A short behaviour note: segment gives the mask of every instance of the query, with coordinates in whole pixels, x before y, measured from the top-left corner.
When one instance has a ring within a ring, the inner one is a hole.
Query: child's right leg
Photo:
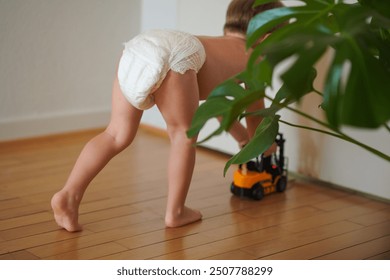
[[[190,185],[195,162],[195,147],[196,137],[189,139],[186,134],[191,125],[192,118],[199,104],[199,95],[196,72],[189,70],[185,74],[181,74],[170,71],[159,89],[155,95],[155,101],[167,125],[167,130],[171,143],[170,154],[168,164],[168,195],[165,222],[167,227],[178,227],[201,220],[202,216],[200,212],[185,205],[187,195]]]
[[[244,147],[249,141],[250,140],[248,132],[246,127],[243,126],[239,121],[235,121],[230,128],[228,132],[237,142],[240,148]],[[222,119],[221,117],[220,117],[217,118],[221,123]]]
[[[119,87],[118,81],[116,78],[113,85],[112,102],[112,113],[110,123],[104,132],[95,137],[87,143],[76,162],[72,171],[64,187],[53,196],[51,203],[54,213],[55,219],[58,225],[71,232],[81,230],[81,226],[78,222],[78,211],[81,200],[89,184],[92,180],[114,156],[127,147],[133,140],[137,132],[142,114],[142,111],[135,108],[125,99]]]
[[[246,128],[239,122],[235,121],[229,130],[229,132],[232,136],[238,143],[241,148],[246,145],[255,134],[257,128],[261,122],[263,118],[260,116],[246,116]],[[264,100],[260,99],[252,104],[247,108],[246,112],[255,112],[259,110],[264,109]],[[276,151],[276,145],[275,143],[264,152],[264,156],[268,157],[269,156]],[[221,122],[221,117],[217,119]]]

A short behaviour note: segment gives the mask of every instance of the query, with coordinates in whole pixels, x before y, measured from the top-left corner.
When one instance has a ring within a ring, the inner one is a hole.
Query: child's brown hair
[[[232,0],[228,8],[226,15],[226,21],[224,27],[224,33],[230,32],[244,34],[245,36],[250,21],[254,16],[264,11],[275,8],[283,7],[282,3],[278,1],[276,2],[272,2],[257,6],[258,7],[253,7],[255,0]]]

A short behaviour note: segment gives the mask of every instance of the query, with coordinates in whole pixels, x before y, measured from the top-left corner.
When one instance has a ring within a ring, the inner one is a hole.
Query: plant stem
[[[338,133],[339,133],[339,131],[331,127],[328,123],[321,121],[320,120],[315,118],[310,115],[298,110],[293,108],[289,106],[285,106],[285,108],[308,119],[316,123],[321,125],[322,126],[327,128]]]
[[[320,96],[323,97],[324,96],[323,93],[314,88],[313,87],[313,92],[314,92]]]
[[[280,103],[281,107],[283,107],[316,123],[334,132],[331,132],[310,127],[301,126],[289,124],[290,125],[319,132],[322,133],[327,134],[357,145],[366,150],[390,162],[390,156],[383,153],[371,147],[356,140],[337,129],[331,126],[327,123],[322,121],[294,108],[291,107],[286,104]],[[265,98],[273,101],[273,99],[265,94]],[[389,128],[386,124],[385,127]]]
[[[377,150],[358,141],[341,132],[335,133],[311,127],[293,124],[288,122],[281,119],[279,119],[280,122],[290,126],[299,128],[318,132],[332,136],[343,140],[352,143],[361,147],[378,156],[388,161],[390,161],[390,156],[387,155]]]
[[[342,135],[344,138],[343,139],[349,142],[357,145],[378,156],[390,162],[390,156],[383,153],[373,148],[358,141],[348,136],[349,135],[342,134]]]
[[[322,130],[309,127],[301,127],[303,128],[327,134],[341,139],[359,146],[376,155],[388,161],[390,161],[390,156],[383,153],[371,147],[356,140],[342,132],[332,127],[328,124],[313,117],[303,112],[285,105],[285,109],[286,108],[300,115],[333,131],[337,133],[334,133]]]
[[[310,130],[318,132],[329,135],[335,137],[345,140],[341,135],[324,130],[319,129],[307,126],[299,125],[288,122],[281,119],[279,119],[280,122],[290,126],[303,129]]]

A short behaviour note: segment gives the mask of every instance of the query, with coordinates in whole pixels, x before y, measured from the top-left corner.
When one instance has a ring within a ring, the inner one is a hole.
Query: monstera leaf
[[[275,136],[276,123],[282,121],[277,113],[281,109],[285,108],[310,119],[323,126],[324,130],[315,129],[356,144],[388,161],[390,157],[350,137],[341,131],[345,125],[360,128],[377,128],[384,125],[390,132],[388,124],[390,117],[390,6],[387,0],[361,0],[355,3],[339,0],[303,0],[294,2],[300,5],[288,6],[265,11],[257,15],[251,20],[247,32],[247,47],[253,50],[245,71],[216,88],[196,113],[189,136],[196,135],[210,118],[218,117],[222,119],[220,127],[205,139],[227,130],[234,121],[246,115],[245,110],[256,98],[271,98],[265,95],[266,88],[274,88],[272,82],[276,67],[285,61],[289,61],[289,65],[280,76],[282,86],[273,99],[271,107],[251,114],[262,115],[264,119],[251,143],[229,161],[226,167],[233,163],[241,163],[265,151],[272,143],[269,139]],[[299,102],[307,93],[318,93],[323,99],[321,106],[325,113],[326,121],[320,121],[288,105],[294,102]],[[314,89],[313,84],[316,77],[315,66],[327,51],[333,55],[326,74],[324,89]],[[255,6],[276,1],[270,0],[256,0]],[[244,82],[245,88],[239,85]]]
[[[361,1],[363,4],[346,4],[341,1],[307,0],[302,2],[303,6],[293,7],[285,7],[266,11],[253,18],[248,29],[248,48],[269,30],[287,19],[294,21],[275,32],[255,48],[254,55],[251,59],[250,64],[257,60],[261,54],[271,61],[274,66],[289,57],[295,57],[295,62],[281,77],[291,96],[298,100],[302,97],[304,92],[302,88],[310,73],[309,69],[321,58],[326,50],[331,49],[335,55],[328,70],[326,85],[323,90],[324,96],[323,107],[330,125],[337,129],[342,125],[371,128],[376,128],[386,123],[390,118],[390,89],[390,78],[389,60],[390,46],[388,38],[381,36],[390,29],[390,18],[385,16],[389,14],[390,6],[382,1]],[[272,1],[257,0],[256,5]]]

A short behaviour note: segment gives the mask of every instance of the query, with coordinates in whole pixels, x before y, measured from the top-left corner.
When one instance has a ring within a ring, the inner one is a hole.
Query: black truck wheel
[[[279,192],[284,192],[286,188],[287,184],[287,177],[285,176],[281,176],[278,181],[276,187],[276,191]]]
[[[261,184],[260,183],[256,183],[252,188],[252,198],[256,200],[261,200],[264,196],[264,190]]]

